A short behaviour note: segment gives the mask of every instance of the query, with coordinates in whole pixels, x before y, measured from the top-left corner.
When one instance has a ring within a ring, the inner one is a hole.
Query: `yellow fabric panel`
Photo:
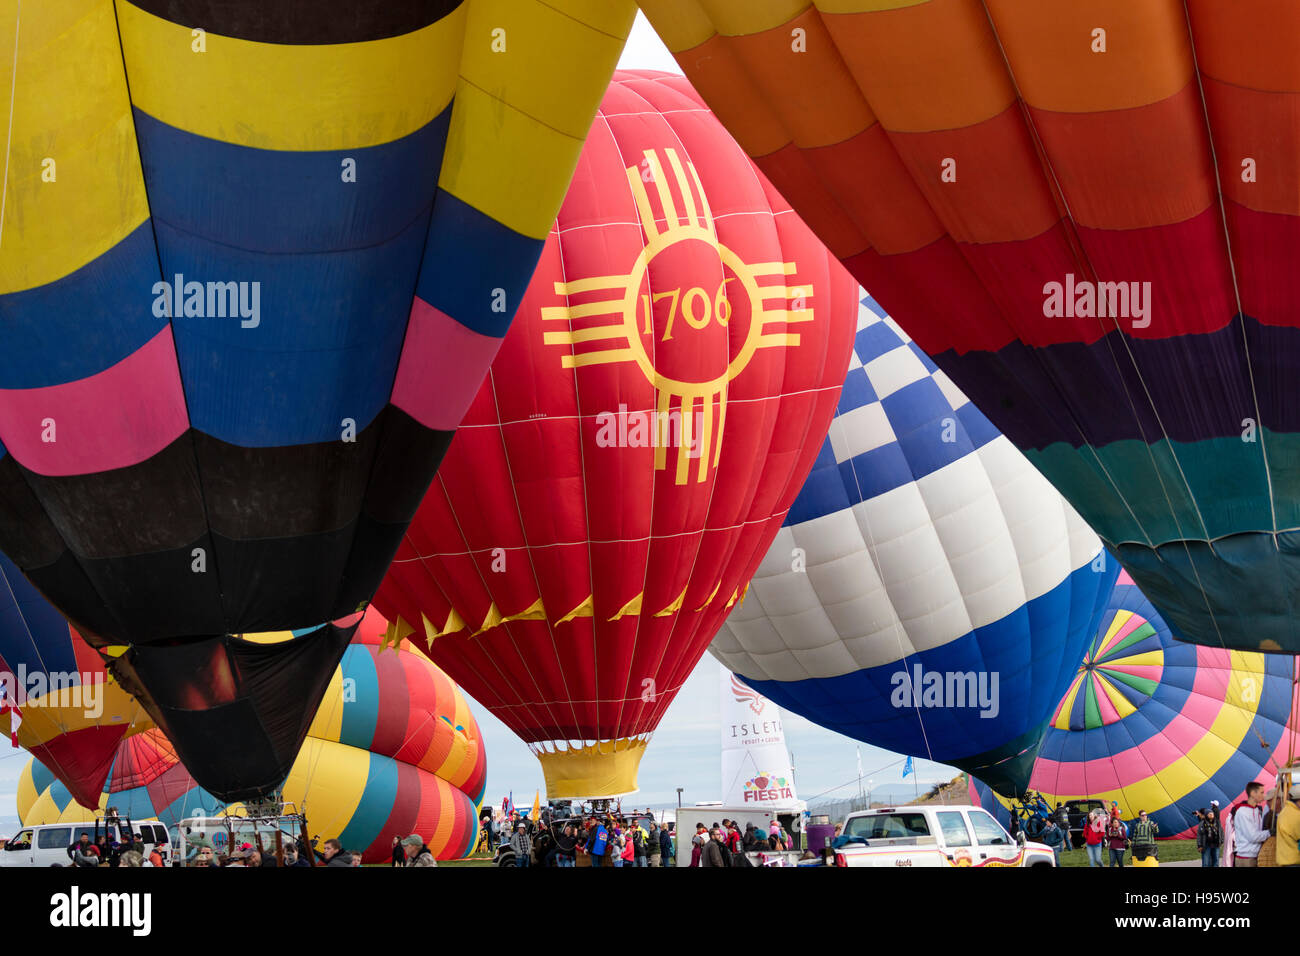
[[[37,792],[33,776],[34,761],[28,760],[21,773],[17,784],[16,801],[16,810],[18,818],[23,821],[28,820],[28,815],[42,794]]]
[[[344,694],[342,667],[336,667],[333,673],[328,687],[308,731],[309,737],[332,741],[338,741],[341,735],[341,727],[344,708]]]
[[[22,708],[23,718],[18,731],[19,745],[27,749],[45,743],[61,735],[97,726],[128,726],[139,720],[149,721],[139,704],[118,685],[105,682],[95,686],[87,693],[79,686],[28,699]],[[87,711],[100,710],[99,715],[91,716]]]
[[[369,774],[370,759],[369,752],[335,742],[308,737],[286,780],[283,792],[285,800],[290,801],[306,813],[312,833],[335,835],[343,832],[361,802]],[[310,802],[303,803],[309,794]]]
[[[1100,683],[1109,700],[1116,711],[1120,719],[1125,718],[1135,712],[1136,708],[1119,691],[1108,679],[1103,679]]]
[[[247,633],[240,635],[241,639],[248,642],[258,644],[271,644],[284,643],[293,640],[294,636],[292,631],[277,631],[273,632]]]
[[[1072,711],[1079,693],[1082,693],[1083,679],[1076,676],[1060,706],[1056,719],[1052,726],[1060,730],[1069,730],[1069,716]]]
[[[668,50],[675,54],[692,49],[704,43],[716,34],[713,22],[703,7],[699,3],[680,0],[639,0],[640,8]]]
[[[749,35],[780,28],[814,6],[810,0],[695,0],[695,4],[699,6],[712,23],[717,33],[727,36]]]
[[[988,9],[1021,92],[1030,106],[1060,112],[1097,112],[1132,108],[1164,100],[1193,81],[1193,64],[1183,0],[1095,0],[1087,4],[1053,4],[1020,0],[988,0]],[[1106,30],[1106,53],[1093,52],[1093,29]]]
[[[40,286],[72,273],[109,250],[147,219],[148,212],[111,0],[42,0],[24,5],[19,26],[17,0],[0,0],[0,135],[7,139],[7,178],[3,220],[0,224],[0,295]],[[44,159],[54,160],[55,182],[42,181]]]
[[[610,11],[598,21],[607,28],[620,10],[626,27],[613,34],[591,27],[538,0],[475,0],[470,9],[462,80],[458,85],[440,183],[443,189],[519,234],[545,240],[565,194],[592,119],[621,52],[636,12],[631,0],[609,0]],[[505,28],[506,52],[492,52],[492,29]]]
[[[17,814],[23,826],[28,826],[59,822],[60,813],[50,795],[50,789],[46,787],[32,802],[25,806],[20,800],[17,807]],[[78,806],[73,800],[71,806]]]
[[[372,146],[397,140],[426,125],[447,106],[457,85],[465,23],[464,6],[434,24],[406,35],[359,43],[307,45],[261,43],[208,34],[205,53],[193,52],[191,28],[158,18],[123,0],[118,4],[123,48],[134,104],[147,114],[174,127],[228,143],[273,150],[331,150]]]
[[[548,797],[554,799],[608,797],[631,793],[637,789],[636,773],[646,747],[646,741],[625,738],[610,742],[603,742],[579,749],[537,753],[544,775]]]

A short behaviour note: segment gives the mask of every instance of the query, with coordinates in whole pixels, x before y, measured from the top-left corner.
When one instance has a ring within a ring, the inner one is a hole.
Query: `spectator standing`
[[[1049,818],[1046,823],[1042,834],[1040,838],[1042,843],[1050,847],[1053,851],[1056,865],[1060,866],[1060,856],[1062,840],[1061,830],[1056,824],[1054,819]]]
[[[521,868],[528,868],[531,864],[532,840],[528,833],[526,824],[520,821],[516,826],[515,833],[511,836],[509,845],[515,854],[515,866]]]
[[[1234,838],[1233,867],[1256,867],[1259,852],[1268,834],[1263,821],[1264,811],[1261,805],[1265,796],[1264,784],[1257,782],[1252,782],[1246,786],[1246,800],[1233,806],[1229,814]]]
[[[1105,838],[1105,812],[1100,810],[1095,810],[1090,812],[1084,827],[1084,836],[1090,867],[1103,867],[1102,851]]]
[[[704,867],[722,867],[726,865],[723,854],[725,847],[720,828],[713,833],[703,846],[699,866]]]
[[[1287,801],[1283,804],[1277,819],[1277,839],[1276,862],[1279,867],[1300,867],[1300,783],[1293,783],[1289,790]]]
[[[1156,856],[1156,841],[1159,831],[1158,825],[1153,821],[1149,819],[1145,810],[1140,810],[1132,831],[1132,841],[1133,853],[1135,860],[1143,860],[1148,856]]]
[[[1200,821],[1197,828],[1197,847],[1201,854],[1201,861],[1202,867],[1219,867],[1219,859],[1222,836],[1216,808],[1205,808],[1200,815]]]
[[[1124,868],[1124,856],[1128,842],[1128,829],[1118,815],[1113,813],[1107,823],[1106,832],[1106,841],[1109,849],[1110,867]]]
[[[674,851],[673,835],[666,825],[660,829],[659,834],[660,853],[663,866],[676,866]]]

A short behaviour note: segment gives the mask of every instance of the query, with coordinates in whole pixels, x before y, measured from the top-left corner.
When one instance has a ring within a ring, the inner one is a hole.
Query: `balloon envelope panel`
[[[1286,656],[1215,649],[1178,641],[1158,611],[1127,575],[1122,573],[1076,675],[1054,712],[1029,784],[1051,803],[1086,798],[1118,803],[1123,819],[1132,820],[1145,809],[1166,837],[1193,837],[1196,810],[1206,809],[1216,799],[1224,810],[1243,797],[1246,784],[1255,780],[1271,787],[1279,767],[1294,761],[1298,742],[1293,706],[1296,659]]]
[[[756,567],[815,456],[848,361],[857,288],[714,120],[681,77],[632,71],[616,73],[517,318],[375,601],[400,633],[428,646],[433,659],[539,753],[551,796],[611,796],[636,790],[635,771],[646,740]]]
[[[631,3],[398,1],[384,4],[99,0],[22,9],[8,127],[17,177],[6,193],[0,308],[6,319],[0,362],[0,547],[97,648],[118,648],[113,665],[198,775],[228,798],[250,797],[280,783],[351,633],[326,627],[303,642],[251,652],[228,635],[315,626],[344,618],[369,600],[510,322],[539,255],[635,10]],[[224,764],[210,744],[233,732],[248,742],[240,764]],[[492,49],[498,29],[513,53]]]
[[[1076,513],[880,308],[869,295],[861,301],[854,350],[836,415],[812,472],[751,585],[744,604],[732,612],[712,646],[713,654],[763,695],[824,726],[884,748],[977,769],[1012,792],[1023,787],[1040,733],[1090,638],[1118,569]]]
[[[1183,640],[1214,647],[1295,653],[1300,650],[1296,596],[1300,589],[1300,473],[1291,465],[1300,447],[1300,412],[1290,386],[1300,370],[1300,318],[1293,260],[1300,235],[1293,190],[1261,169],[1294,169],[1300,148],[1290,131],[1298,90],[1292,74],[1300,13],[1285,4],[1247,4],[1248,16],[1210,0],[1132,5],[1115,0],[1066,8],[1008,1],[754,5],[744,0],[646,0],[641,5],[698,89],[750,155],[842,261],[1095,528]]]
[[[476,805],[485,786],[486,760],[481,733],[458,688],[427,659],[404,644],[395,651],[378,643],[387,623],[372,610],[341,662],[301,751],[283,786],[283,798],[306,812],[311,833],[338,837],[348,849],[362,851],[365,863],[387,862],[393,838],[420,832],[438,859],[460,858],[471,853],[478,837]],[[198,785],[179,761],[174,746],[155,728],[122,741],[106,786],[92,804],[100,810],[110,806],[137,819],[155,816],[170,826],[188,816],[219,814],[226,804]],[[19,814],[24,823],[81,822],[94,816],[36,759],[25,768],[19,784]]]

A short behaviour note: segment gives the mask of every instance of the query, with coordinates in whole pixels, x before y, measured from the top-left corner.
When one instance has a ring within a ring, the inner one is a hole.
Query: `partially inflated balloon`
[[[1293,134],[1300,84],[1295,68],[1300,8],[1267,0],[1149,0],[1064,4],[1001,0],[775,0],[641,0],[646,13],[718,116],[828,246],[1096,529],[1182,639],[1214,647],[1300,652],[1300,410],[1293,385],[1300,375],[1300,290],[1293,263],[1300,252],[1300,208],[1291,171],[1300,166],[1300,140]]]
[[[7,703],[18,706],[21,716],[15,740],[38,759],[78,798],[93,802],[106,779],[122,736],[150,728],[153,723],[134,699],[106,675],[103,662],[70,627],[66,619],[44,600],[6,557],[0,554],[0,683]],[[0,740],[12,724],[9,716],[0,717]]]
[[[831,729],[884,748],[976,770],[1008,794],[1023,790],[1042,730],[1096,626],[1118,568],[1076,513],[868,296],[861,302],[854,351],[835,418],[816,463],[741,605],[730,616],[710,648],[725,666],[779,705]]]
[[[539,255],[633,15],[631,2],[386,0],[267,3],[262,0],[94,0],[26,5],[0,0],[0,28],[16,47],[0,59],[8,145],[0,274],[0,547],[97,648],[174,742],[185,763],[213,791],[231,799],[262,794],[282,781],[356,620],[345,620],[370,598],[507,328]],[[257,647],[230,635],[284,629],[300,630],[295,641]]]
[[[388,623],[371,611],[345,654],[284,787],[284,798],[306,814],[310,832],[338,838],[347,849],[363,852],[364,863],[387,862],[393,838],[419,832],[439,860],[457,858],[470,854],[477,838],[477,810],[486,782],[485,750],[478,726],[458,688],[431,662],[405,645],[393,651],[380,645],[380,634]],[[193,781],[162,732],[153,730],[128,739],[119,746],[109,782],[89,805],[101,809],[112,806],[135,819],[155,817],[170,825],[188,816],[220,813],[225,805]],[[33,760],[19,779],[18,814],[24,824],[90,821],[94,813],[54,780],[42,762]]]
[[[632,72],[615,74],[522,308],[374,602],[402,635],[410,634],[462,686],[530,744],[542,763],[550,797],[605,796],[634,791],[637,765],[650,734],[756,568],[817,453],[847,364],[856,308],[856,286],[757,172],[679,76]]]
[[[1196,810],[1208,808],[1213,799],[1226,811],[1253,780],[1271,786],[1280,769],[1294,763],[1298,743],[1295,713],[1297,662],[1290,656],[1231,651],[1189,644],[1174,639],[1167,624],[1126,573],[1121,575],[1075,677],[1056,708],[1028,785],[1053,804],[1084,797],[1118,804],[1123,819],[1132,820],[1145,809],[1166,837],[1192,836]],[[981,802],[1005,815],[1005,804],[985,795]]]

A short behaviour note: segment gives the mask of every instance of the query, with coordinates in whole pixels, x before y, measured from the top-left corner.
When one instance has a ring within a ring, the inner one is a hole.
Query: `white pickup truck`
[[[1051,847],[1032,842],[1019,845],[986,810],[970,805],[933,805],[876,809],[850,813],[844,824],[842,836],[866,842],[849,841],[837,848],[826,848],[825,859],[826,865],[855,867],[1002,867],[1055,866],[1055,858]]]

